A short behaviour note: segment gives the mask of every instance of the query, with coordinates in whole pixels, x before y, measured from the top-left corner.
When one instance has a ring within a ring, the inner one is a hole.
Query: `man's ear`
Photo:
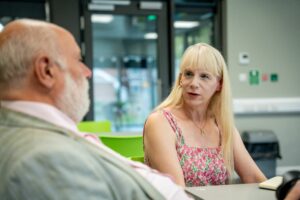
[[[40,84],[47,88],[52,88],[55,83],[56,78],[55,75],[57,69],[56,68],[53,61],[52,63],[48,56],[42,55],[41,55],[37,57],[34,62],[34,72],[37,78],[37,81],[41,83]]]

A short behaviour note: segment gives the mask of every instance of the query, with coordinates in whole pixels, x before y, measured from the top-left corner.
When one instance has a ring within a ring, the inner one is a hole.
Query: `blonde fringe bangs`
[[[220,76],[222,71],[222,69],[218,66],[220,66],[217,61],[214,50],[207,47],[205,46],[196,45],[189,47],[185,53],[184,52],[183,58],[181,62],[180,70],[181,74],[185,69],[198,69],[210,72],[211,73],[216,76]]]

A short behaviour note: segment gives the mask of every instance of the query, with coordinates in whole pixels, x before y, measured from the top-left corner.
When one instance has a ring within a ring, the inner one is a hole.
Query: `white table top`
[[[208,200],[219,200],[217,199],[227,200],[276,200],[275,191],[270,190],[260,189],[257,184],[234,184],[230,185],[222,185],[214,186],[192,187],[188,187],[185,189],[187,192],[197,196],[201,199]]]

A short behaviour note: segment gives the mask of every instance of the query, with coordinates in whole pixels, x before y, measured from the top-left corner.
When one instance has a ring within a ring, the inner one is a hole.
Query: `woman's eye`
[[[193,76],[193,73],[191,71],[187,71],[183,74],[186,75],[184,76],[188,78]]]
[[[207,74],[202,74],[199,76],[203,79],[210,79],[210,76]]]

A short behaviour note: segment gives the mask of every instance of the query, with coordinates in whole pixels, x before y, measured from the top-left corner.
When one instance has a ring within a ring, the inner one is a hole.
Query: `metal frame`
[[[159,101],[166,96],[169,92],[170,85],[171,79],[171,70],[170,55],[169,46],[170,38],[168,34],[169,25],[167,19],[168,14],[167,11],[167,7],[168,5],[164,2],[161,10],[154,9],[148,10],[142,10],[138,9],[140,2],[136,1],[132,1],[129,5],[113,5],[113,10],[102,10],[98,11],[94,10],[89,10],[89,1],[85,0],[83,2],[82,16],[84,23],[84,28],[82,32],[85,50],[85,63],[92,68],[93,64],[93,58],[92,39],[91,35],[92,35],[91,21],[90,19],[92,14],[99,13],[104,14],[141,15],[145,15],[152,14],[157,15],[159,19],[157,24],[158,32],[157,58],[158,60],[158,74],[159,82],[161,82],[161,93]],[[93,98],[91,98],[91,107],[89,112],[86,116],[85,120],[93,120],[94,116],[94,105]],[[90,91],[90,96],[92,96],[93,90],[93,78],[90,81],[91,90]]]

